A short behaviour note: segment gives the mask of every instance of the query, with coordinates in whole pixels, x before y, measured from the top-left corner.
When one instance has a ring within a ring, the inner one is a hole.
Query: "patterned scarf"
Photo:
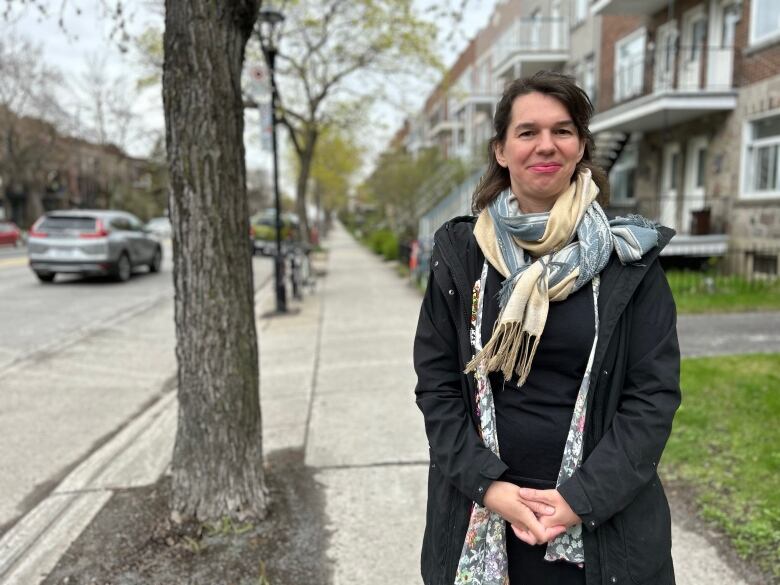
[[[589,281],[605,267],[614,249],[623,264],[637,261],[649,250],[657,245],[658,235],[655,225],[639,216],[630,216],[609,221],[596,200],[599,191],[592,179],[590,170],[580,173],[566,191],[557,198],[550,212],[525,214],[519,212],[510,190],[505,190],[479,215],[474,232],[477,241],[486,258],[504,278],[499,299],[500,313],[490,340],[466,367],[466,372],[473,372],[484,359],[487,372],[500,371],[508,381],[514,373],[519,377],[518,386],[522,386],[527,378],[547,317],[550,302],[562,301]]]

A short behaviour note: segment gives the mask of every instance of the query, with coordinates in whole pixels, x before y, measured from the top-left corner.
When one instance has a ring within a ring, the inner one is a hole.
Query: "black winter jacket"
[[[659,245],[634,265],[621,265],[615,254],[601,274],[599,301],[600,325],[588,399],[583,464],[558,490],[583,521],[586,585],[674,585],[674,574],[671,555],[671,522],[668,504],[656,469],[671,429],[673,416],[680,403],[679,364],[675,304],[657,256],[675,232],[660,227]],[[485,491],[508,467],[482,443],[474,405],[475,377],[461,373],[473,354],[468,336],[472,286],[479,276],[484,257],[473,236],[474,217],[460,217],[446,223],[436,232],[431,260],[431,273],[421,310],[414,346],[414,363],[417,375],[416,401],[423,414],[430,450],[427,511],[421,565],[425,585],[453,585],[473,501],[482,504]]]

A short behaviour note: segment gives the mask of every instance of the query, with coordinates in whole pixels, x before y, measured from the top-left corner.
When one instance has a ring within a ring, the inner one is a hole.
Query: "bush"
[[[399,256],[399,244],[397,239],[395,235],[390,231],[384,240],[381,252],[386,260],[397,260]]]
[[[381,229],[371,233],[365,238],[364,243],[375,253],[381,255],[388,260],[396,260],[399,256],[399,247],[398,240],[394,233],[388,229]]]

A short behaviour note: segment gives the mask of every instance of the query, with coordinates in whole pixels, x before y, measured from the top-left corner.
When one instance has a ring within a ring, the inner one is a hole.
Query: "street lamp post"
[[[272,144],[273,165],[274,196],[276,231],[276,251],[274,261],[274,267],[276,298],[276,313],[283,313],[287,311],[286,289],[284,279],[284,262],[281,245],[281,233],[282,225],[278,170],[277,118],[278,91],[275,79],[275,60],[277,52],[274,33],[276,26],[285,20],[283,14],[271,7],[264,7],[260,10],[259,19],[261,24],[259,36],[262,50],[268,67],[271,87]],[[264,37],[263,30],[265,24],[268,32]]]

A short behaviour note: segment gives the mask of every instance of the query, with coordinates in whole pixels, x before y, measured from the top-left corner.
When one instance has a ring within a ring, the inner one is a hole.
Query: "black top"
[[[555,487],[575,403],[584,374],[595,333],[592,285],[586,284],[563,301],[550,303],[548,317],[526,382],[521,388],[517,388],[517,376],[506,382],[501,372],[492,372],[489,377],[495,401],[500,457],[510,468],[504,479],[531,487],[546,488]],[[498,293],[503,277],[490,265],[486,281],[483,310],[482,333],[483,345],[488,341],[499,312]]]

